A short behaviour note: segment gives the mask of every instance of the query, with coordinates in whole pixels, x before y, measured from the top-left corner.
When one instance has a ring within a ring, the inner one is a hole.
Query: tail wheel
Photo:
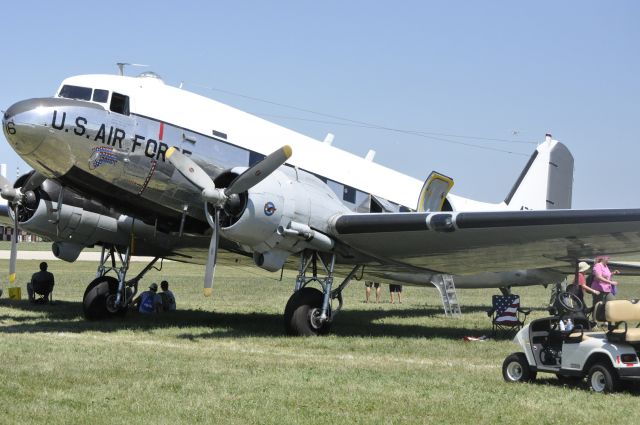
[[[328,333],[330,329],[331,321],[321,322],[320,317],[323,300],[323,296],[322,292],[314,288],[302,288],[291,296],[286,306],[284,316],[286,333],[289,335],[300,336],[310,336],[323,335]]]
[[[85,318],[89,320],[98,320],[117,315],[124,315],[126,312],[126,308],[115,308],[115,302],[118,285],[118,280],[111,276],[102,276],[95,279],[87,286],[83,299],[83,310]]]
[[[508,382],[527,382],[535,380],[536,376],[536,372],[531,370],[531,369],[524,353],[513,353],[507,357],[503,363],[502,370],[504,380]]]
[[[617,391],[620,385],[616,371],[612,368],[610,364],[602,362],[603,363],[597,363],[592,366],[589,371],[588,378],[590,389],[596,392],[603,393],[609,393]]]

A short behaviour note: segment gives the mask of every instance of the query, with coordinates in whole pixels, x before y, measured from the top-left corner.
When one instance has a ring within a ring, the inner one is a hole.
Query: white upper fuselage
[[[130,113],[149,117],[211,137],[213,131],[226,133],[228,143],[264,154],[268,154],[286,144],[292,147],[293,155],[288,163],[300,168],[415,210],[422,183],[421,181],[332,146],[216,101],[181,89],[164,84],[161,80],[152,78],[140,78],[112,75],[84,75],[67,78],[62,84],[108,89],[130,96]],[[165,140],[171,146],[171,140]]]

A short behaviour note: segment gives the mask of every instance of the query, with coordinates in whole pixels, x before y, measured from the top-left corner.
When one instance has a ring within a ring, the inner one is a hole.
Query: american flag
[[[517,311],[520,306],[519,295],[508,295],[506,296],[498,296],[494,297],[494,306],[496,313],[495,323],[504,324],[518,324]]]
[[[117,163],[117,158],[114,152],[112,147],[96,147],[92,149],[93,152],[89,159],[89,164],[91,169],[94,169],[98,167],[103,164],[113,164]]]

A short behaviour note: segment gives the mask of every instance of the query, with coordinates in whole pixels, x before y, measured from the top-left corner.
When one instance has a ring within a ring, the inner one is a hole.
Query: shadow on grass
[[[216,312],[188,309],[155,315],[142,315],[134,311],[129,312],[125,317],[96,321],[84,320],[81,302],[57,301],[51,305],[35,305],[25,301],[3,300],[2,305],[7,308],[32,314],[22,316],[5,314],[0,316],[0,333],[67,332],[71,333],[94,332],[116,332],[124,329],[145,331],[158,329],[179,328],[183,331],[177,337],[191,340],[211,338],[234,337],[279,337],[285,335],[282,313],[250,313]],[[489,317],[486,322],[486,328],[466,329],[458,318],[445,319],[442,315],[442,309],[433,307],[419,308],[414,307],[373,310],[344,310],[336,316],[331,333],[340,337],[389,337],[462,339],[466,335],[489,335],[491,330]],[[432,326],[417,324],[401,324],[403,320],[423,317],[435,317],[444,326]],[[486,311],[486,306],[466,306],[462,313],[482,312]],[[13,321],[10,325],[2,326],[2,322]]]
[[[580,380],[570,381],[565,381],[557,378],[550,374],[542,374],[543,377],[539,374],[537,379],[526,384],[530,385],[545,386],[560,388],[566,387],[565,388],[570,389],[583,390],[587,392],[591,391],[586,378]],[[620,382],[620,387],[618,392],[636,395],[640,392],[640,383],[633,381],[623,381]]]

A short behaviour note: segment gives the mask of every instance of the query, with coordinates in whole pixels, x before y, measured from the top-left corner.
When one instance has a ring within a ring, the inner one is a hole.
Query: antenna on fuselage
[[[134,66],[143,67],[147,67],[149,66],[144,64],[128,63],[119,62],[115,64],[118,66],[120,76],[124,76],[124,67],[127,66]]]

